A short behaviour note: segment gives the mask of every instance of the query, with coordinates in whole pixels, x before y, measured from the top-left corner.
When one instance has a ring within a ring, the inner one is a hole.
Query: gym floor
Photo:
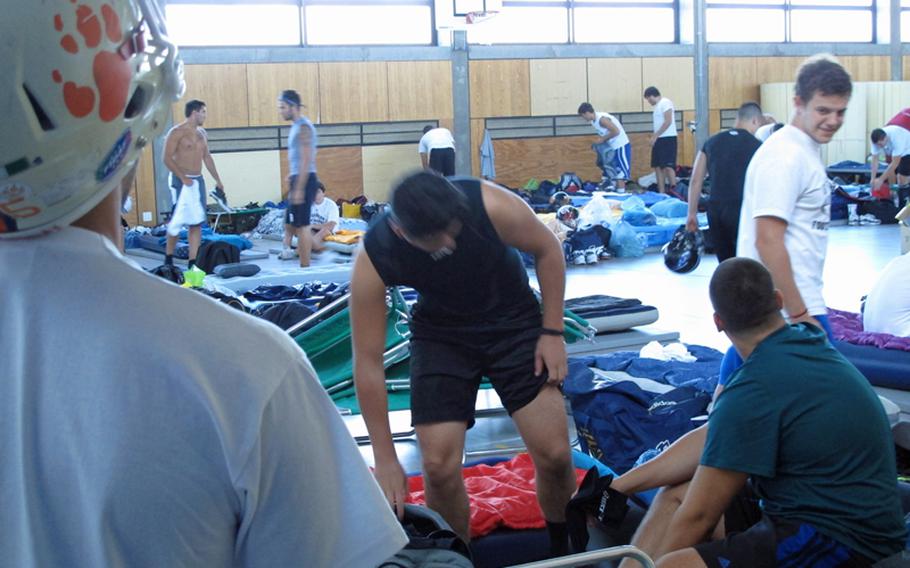
[[[603,260],[596,265],[568,267],[566,298],[597,294],[636,298],[659,309],[660,317],[653,327],[663,330],[679,332],[683,342],[703,345],[724,351],[730,344],[724,335],[717,332],[712,319],[713,312],[708,295],[708,285],[717,263],[716,256],[706,255],[696,270],[686,275],[674,274],[664,267],[661,254],[647,254],[641,258]],[[899,255],[899,227],[895,225],[863,226],[834,225],[829,230],[829,244],[824,277],[824,294],[829,307],[858,313],[860,306],[860,298],[869,292],[879,273],[890,260]]]

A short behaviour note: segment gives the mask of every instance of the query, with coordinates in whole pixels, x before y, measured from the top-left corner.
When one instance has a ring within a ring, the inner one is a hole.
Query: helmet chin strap
[[[453,254],[454,250],[448,247],[443,247],[438,250],[430,254],[431,260],[438,261],[444,258]]]

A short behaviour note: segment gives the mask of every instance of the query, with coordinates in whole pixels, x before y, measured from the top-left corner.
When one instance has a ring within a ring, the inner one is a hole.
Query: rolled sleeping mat
[[[222,278],[243,277],[247,277],[255,275],[261,270],[257,264],[238,262],[240,263],[229,263],[219,265],[214,268],[214,274]]]

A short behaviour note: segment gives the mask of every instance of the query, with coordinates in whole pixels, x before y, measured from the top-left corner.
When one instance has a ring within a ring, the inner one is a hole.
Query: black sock
[[[188,269],[191,270],[192,270],[196,263],[196,259],[194,258],[188,260]]]
[[[554,522],[546,521],[546,527],[549,534],[550,542],[550,554],[553,558],[567,555],[569,551],[568,546],[568,531],[566,522]]]
[[[166,253],[164,265],[173,265],[173,255],[167,254]]]

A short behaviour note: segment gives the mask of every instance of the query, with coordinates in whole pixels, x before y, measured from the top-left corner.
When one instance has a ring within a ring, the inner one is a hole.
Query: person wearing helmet
[[[159,2],[152,0],[48,0],[6,3],[0,26],[0,72],[8,79],[0,87],[0,106],[4,111],[4,135],[0,139],[0,285],[7,308],[0,322],[0,484],[3,488],[0,543],[4,565],[17,567],[182,566],[371,566],[394,554],[407,540],[305,355],[282,330],[141,270],[121,254],[119,213],[142,151],[162,133],[172,105],[183,93],[182,64],[167,36]]]
[[[300,267],[309,267],[312,248],[311,209],[316,196],[319,182],[316,173],[317,133],[311,121],[303,115],[300,95],[295,90],[285,90],[279,95],[278,106],[279,114],[284,120],[292,123],[288,138],[288,165],[289,169],[287,198],[288,204],[285,217],[284,247],[278,259],[286,260],[294,258],[294,253],[291,249],[293,236],[297,236],[297,253]]]
[[[166,241],[166,251],[165,264],[171,265],[180,229],[188,225],[188,242],[189,246],[188,267],[193,269],[201,242],[201,226],[206,220],[206,194],[202,168],[203,162],[216,182],[216,189],[223,191],[224,187],[208,147],[206,132],[202,127],[205,121],[207,108],[204,102],[196,99],[187,102],[185,106],[185,120],[171,129],[167,134],[164,151],[164,164],[170,171],[170,185],[172,201],[174,207]],[[201,208],[191,207],[180,207],[181,212],[187,210],[193,213],[189,218],[182,218],[176,215],[182,196],[185,200],[192,193],[198,194],[197,200],[201,202]]]
[[[367,232],[362,253],[355,260],[352,278],[351,316],[355,386],[376,459],[375,476],[400,516],[407,494],[405,473],[399,463],[390,431],[383,361],[387,286],[406,285],[420,293],[411,321],[411,414],[422,456],[427,505],[441,514],[461,537],[469,541],[469,504],[462,477],[462,459],[466,430],[474,424],[475,400],[482,376],[488,376],[525,442],[535,466],[539,502],[550,533],[553,555],[566,554],[568,543],[564,509],[576,487],[571,461],[563,400],[558,388],[567,374],[567,357],[563,337],[564,257],[557,238],[517,195],[490,182],[468,177],[445,177],[424,170],[407,176],[392,189],[391,211],[383,214]],[[516,248],[533,255],[542,295],[542,307],[529,286],[527,273]]]
[[[791,323],[806,322],[825,329],[830,334],[822,279],[827,248],[828,227],[830,222],[832,183],[820,158],[820,146],[829,142],[842,125],[852,91],[852,81],[846,70],[830,56],[820,55],[806,59],[797,71],[794,98],[794,116],[790,123],[772,136],[755,152],[746,173],[737,244],[737,255],[760,260],[771,272],[775,285],[783,295],[783,308]],[[719,381],[724,384],[743,361],[731,347],[723,359]]]

